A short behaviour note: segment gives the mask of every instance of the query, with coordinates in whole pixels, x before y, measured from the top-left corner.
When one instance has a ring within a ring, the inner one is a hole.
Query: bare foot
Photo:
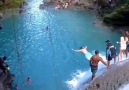
[[[109,67],[108,65],[107,69],[111,69],[110,65]]]

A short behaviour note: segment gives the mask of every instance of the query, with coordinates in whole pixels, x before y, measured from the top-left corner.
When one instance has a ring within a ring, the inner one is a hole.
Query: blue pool
[[[3,29],[0,33],[0,55],[5,55],[8,57],[7,62],[10,66],[11,72],[15,74],[15,78],[14,85],[17,84],[20,90],[67,90],[71,89],[76,86],[76,82],[82,77],[77,78],[78,74],[88,71],[90,67],[89,68],[88,62],[82,54],[73,52],[71,49],[77,49],[81,46],[87,45],[89,51],[93,53],[93,51],[97,49],[104,55],[105,49],[105,40],[110,39],[115,45],[117,40],[119,40],[120,34],[117,30],[115,31],[111,28],[103,26],[92,11],[88,11],[74,10],[76,9],[70,10],[63,10],[55,11],[53,7],[47,7],[43,10],[39,10],[39,6],[42,2],[42,0],[30,0],[28,4],[28,8],[23,14],[19,15],[15,15],[14,18],[10,17],[3,20]],[[20,55],[18,60],[16,45],[14,37],[14,28],[16,31],[16,35],[18,50]],[[27,77],[31,77],[31,82],[28,86],[25,82]],[[14,21],[15,26],[13,26],[13,19]],[[73,82],[69,82],[73,80]],[[73,84],[74,82],[74,86],[72,86]]]

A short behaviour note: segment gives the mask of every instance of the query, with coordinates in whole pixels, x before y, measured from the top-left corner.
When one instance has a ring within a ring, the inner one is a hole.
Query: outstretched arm
[[[100,60],[104,65],[108,67],[108,64],[105,62],[104,61],[102,58]]]
[[[116,41],[118,42],[115,43],[120,44],[121,42]]]
[[[84,48],[77,50],[71,49],[76,52],[81,52],[85,54],[85,53],[82,49],[88,49],[87,48],[87,46],[83,47]]]
[[[73,51],[78,52],[83,52],[80,50],[73,50],[72,48]]]

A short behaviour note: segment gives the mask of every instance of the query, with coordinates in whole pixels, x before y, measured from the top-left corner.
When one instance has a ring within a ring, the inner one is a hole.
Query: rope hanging
[[[3,15],[4,14],[0,13],[0,31],[2,28],[2,21]]]
[[[53,44],[52,37],[51,33],[49,28],[46,29],[48,29],[49,37],[50,42],[52,47],[53,59],[55,59],[55,53]],[[56,65],[56,62],[53,61],[53,64],[54,68],[53,68],[55,73],[58,74],[57,72],[58,72]],[[57,86],[58,88],[59,86],[57,84],[57,79],[58,81],[57,76],[55,76],[56,82],[55,80],[56,84],[56,89],[58,90]],[[47,27],[48,27],[48,26],[47,25]]]
[[[52,35],[50,31],[49,25],[46,28],[47,31],[48,31],[48,34],[49,34],[49,39],[52,46],[52,52],[53,52],[53,59],[55,59],[55,51],[54,51],[54,46],[53,46]],[[58,71],[56,66],[56,62],[53,61],[53,66],[55,67],[53,68],[54,69],[54,71],[56,74],[59,74],[57,73]],[[55,80],[57,80],[55,81],[56,82],[56,88],[58,90],[59,85],[58,84],[57,82],[59,77],[57,78],[57,76],[55,76]],[[46,6],[47,7],[47,11],[48,11],[48,7]],[[49,19],[48,19],[49,20]],[[49,22],[50,22],[50,21]]]
[[[18,50],[17,39],[16,34],[15,23],[13,11],[12,9],[12,14],[13,26],[14,37],[14,41],[16,49],[17,56],[19,63],[20,61],[20,55]]]

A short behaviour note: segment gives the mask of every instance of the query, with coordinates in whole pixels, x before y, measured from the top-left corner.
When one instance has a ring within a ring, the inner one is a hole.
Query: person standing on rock
[[[114,60],[114,65],[116,62],[116,47],[113,47],[115,46],[111,44],[109,40],[107,40],[106,43],[107,47],[106,48],[106,57],[109,68],[110,66],[110,62],[113,58]]]
[[[24,9],[23,4],[22,2],[19,6],[19,13],[20,15],[23,11],[23,7]]]
[[[120,49],[118,59],[119,62],[121,58],[122,61],[124,55],[126,51],[126,47],[127,43],[126,45],[127,39],[126,35],[125,37],[125,32],[122,32],[122,36],[120,38],[120,42],[116,42],[119,44],[120,44]]]
[[[90,63],[92,75],[92,79],[91,79],[92,81],[95,77],[95,73],[96,74],[98,68],[98,64],[100,61],[106,66],[108,67],[106,68],[109,68],[108,64],[105,62],[104,61],[99,55],[99,51],[97,49],[95,52],[95,56],[94,54],[90,59]]]

